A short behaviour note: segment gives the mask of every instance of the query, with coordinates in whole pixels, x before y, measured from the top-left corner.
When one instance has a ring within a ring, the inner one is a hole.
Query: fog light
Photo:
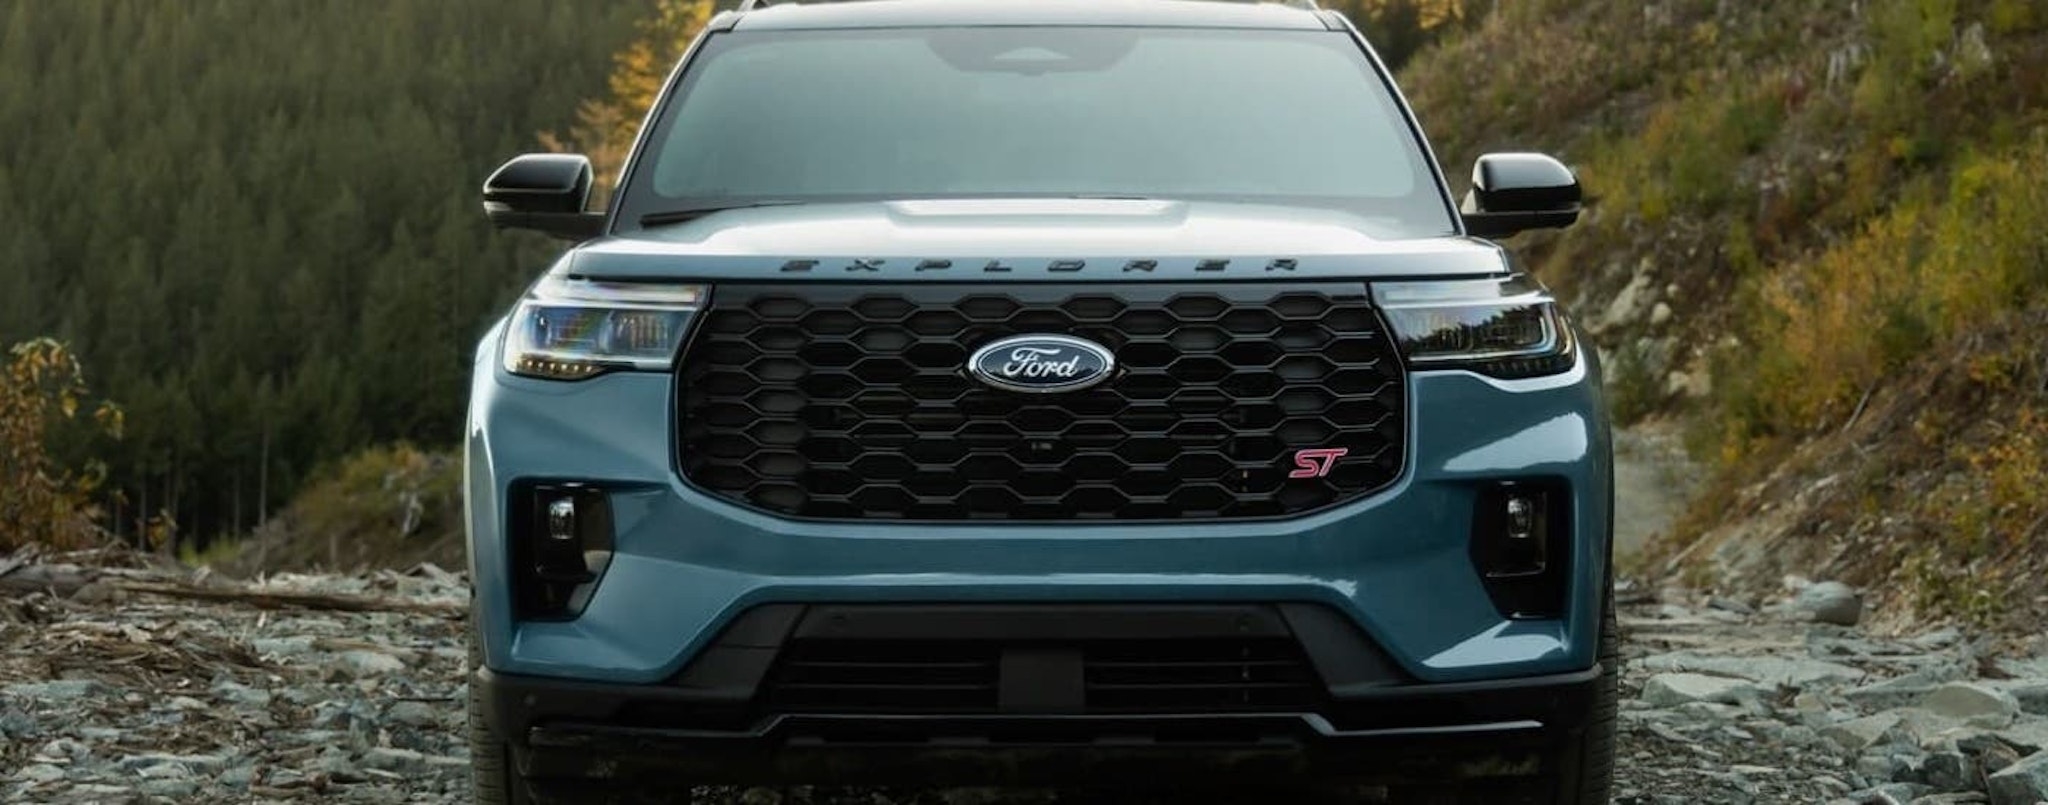
[[[573,541],[577,539],[576,530],[576,508],[573,498],[560,498],[549,504],[547,512],[548,534],[549,538],[556,541]]]
[[[1475,496],[1471,554],[1474,565],[1500,612],[1510,618],[1554,618],[1561,612],[1570,551],[1567,486],[1553,481],[1519,481],[1502,483],[1480,489]]]
[[[518,606],[522,618],[559,619],[575,617],[586,604],[612,555],[613,541],[608,493],[584,484],[533,484],[516,491],[511,548],[516,575]]]
[[[1528,540],[1535,536],[1537,504],[1532,499],[1522,496],[1510,496],[1506,504],[1506,515],[1507,537],[1511,540]]]

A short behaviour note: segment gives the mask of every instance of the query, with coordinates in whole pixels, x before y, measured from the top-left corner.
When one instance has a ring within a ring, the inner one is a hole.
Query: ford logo
[[[1060,335],[1021,335],[1001,339],[983,346],[972,354],[968,363],[969,372],[983,382],[996,388],[1025,393],[1050,393],[1080,390],[1096,385],[1109,377],[1115,366],[1114,356],[1107,348],[1088,340]]]

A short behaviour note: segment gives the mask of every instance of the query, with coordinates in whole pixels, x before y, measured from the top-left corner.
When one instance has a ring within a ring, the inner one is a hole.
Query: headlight
[[[1383,283],[1372,285],[1375,302],[1383,310],[1406,358],[1414,369],[1464,369],[1500,378],[1519,378],[1558,373],[1572,367],[1575,357],[1572,335],[1551,295],[1526,274],[1502,279]]]
[[[513,313],[507,328],[502,360],[507,371],[520,375],[559,380],[578,380],[615,370],[669,371],[693,315],[699,309],[708,289],[700,285],[606,282],[548,276],[541,281]]]

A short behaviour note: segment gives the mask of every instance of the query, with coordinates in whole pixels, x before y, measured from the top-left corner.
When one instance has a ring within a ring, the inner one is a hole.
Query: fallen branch
[[[0,592],[12,595],[24,595],[40,592],[48,592],[57,597],[67,598],[83,587],[95,581],[100,576],[96,571],[72,565],[29,564],[13,566],[0,575]]]
[[[431,602],[319,593],[259,590],[243,588],[202,587],[123,580],[115,582],[116,590],[183,599],[237,603],[263,609],[303,609],[354,612],[409,612],[459,618],[466,614],[467,606],[453,602]]]

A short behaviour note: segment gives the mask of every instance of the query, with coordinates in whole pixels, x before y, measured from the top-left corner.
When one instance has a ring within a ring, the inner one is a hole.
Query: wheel
[[[473,633],[468,638],[468,660],[465,671],[472,675],[467,701],[468,740],[470,749],[473,800],[479,805],[511,805],[527,803],[523,783],[517,777],[511,762],[509,745],[496,734],[485,717],[481,691],[473,682],[473,672],[483,664],[480,642]]]
[[[1605,805],[1610,802],[1614,771],[1618,693],[1620,636],[1610,583],[1604,597],[1598,657],[1602,672],[1596,686],[1587,724],[1581,732],[1570,737],[1554,758],[1553,771],[1557,805]]]

